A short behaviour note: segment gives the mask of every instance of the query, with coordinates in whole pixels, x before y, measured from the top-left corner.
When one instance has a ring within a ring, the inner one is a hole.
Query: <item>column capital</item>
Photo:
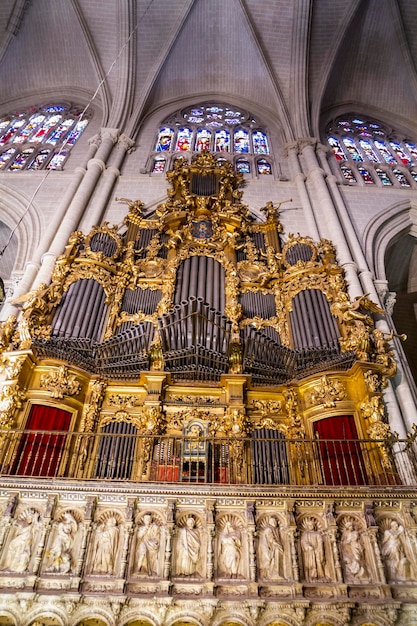
[[[107,139],[110,139],[114,145],[118,140],[120,135],[120,133],[119,129],[109,128],[102,128],[100,132],[102,142],[103,141]]]
[[[98,148],[100,146],[101,142],[101,138],[100,133],[99,133],[95,135],[88,140],[89,145],[92,145],[97,147]]]
[[[135,142],[124,134],[121,134],[119,138],[118,139],[118,146],[119,146],[125,150],[128,154],[132,153],[135,149]]]
[[[301,138],[298,142],[299,148],[301,152],[306,148],[308,147],[315,148],[318,142],[318,140],[314,137],[306,137],[305,138]]]
[[[298,154],[298,148],[299,146],[297,141],[292,141],[294,142],[289,142],[286,144],[285,144],[284,148],[286,156],[288,157],[290,152],[297,154]]]
[[[103,160],[97,158],[93,158],[91,159],[90,159],[87,165],[87,169],[91,169],[92,166],[98,166],[103,172],[105,169],[105,164],[103,161]]]

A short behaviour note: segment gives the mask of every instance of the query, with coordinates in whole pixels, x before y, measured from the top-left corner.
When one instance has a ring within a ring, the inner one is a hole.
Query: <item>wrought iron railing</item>
[[[154,436],[132,434],[133,426],[128,433],[81,433],[57,431],[0,430],[0,476],[43,477],[90,480],[117,480],[164,483],[208,483],[224,485],[242,484],[251,485],[370,486],[409,486],[417,484],[417,458],[414,446],[408,441],[389,442],[370,440],[305,439],[217,437],[196,439],[167,435]]]

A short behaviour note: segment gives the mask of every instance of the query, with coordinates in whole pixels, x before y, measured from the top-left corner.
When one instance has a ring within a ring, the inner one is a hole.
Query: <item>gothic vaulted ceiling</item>
[[[102,111],[102,124],[121,128],[133,135],[144,115],[166,104],[217,96],[232,103],[238,102],[275,120],[281,127],[285,139],[318,134],[321,119],[328,119],[336,113],[357,110],[368,112],[382,119],[395,116],[399,125],[417,132],[417,3],[413,0],[284,0],[117,0],[35,0],[1,0],[0,9],[0,113],[13,110],[19,105],[40,103],[61,96],[86,104],[95,94],[94,105]]]

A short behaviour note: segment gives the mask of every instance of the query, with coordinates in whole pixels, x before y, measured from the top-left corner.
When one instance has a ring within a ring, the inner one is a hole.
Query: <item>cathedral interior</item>
[[[417,626],[417,7],[414,0],[103,0],[1,0],[0,21],[0,626]]]

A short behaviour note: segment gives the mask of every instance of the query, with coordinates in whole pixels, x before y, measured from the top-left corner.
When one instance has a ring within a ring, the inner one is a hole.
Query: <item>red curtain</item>
[[[314,433],[319,436],[318,451],[319,461],[326,485],[358,485],[367,483],[367,479],[360,444],[353,416],[347,415],[327,418],[314,423]]]
[[[66,438],[65,434],[57,434],[43,431],[68,431],[71,419],[71,413],[54,407],[39,405],[33,405],[28,418],[25,429],[33,432],[22,434],[12,471],[14,475],[35,476],[55,476],[61,460]]]

